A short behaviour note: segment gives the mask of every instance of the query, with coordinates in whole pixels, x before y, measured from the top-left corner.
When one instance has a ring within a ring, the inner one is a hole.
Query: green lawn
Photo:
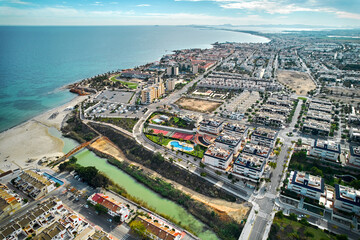
[[[268,239],[272,240],[275,239],[302,239],[306,240],[315,239],[319,239],[328,240],[337,239],[336,236],[326,233],[322,230],[318,228],[314,227],[310,225],[306,225],[297,221],[292,220],[285,216],[281,218],[275,216]]]
[[[124,81],[122,81],[115,78],[119,76],[120,75],[116,75],[112,77],[111,76],[110,80],[115,82],[119,82],[127,86],[131,89],[137,89],[138,84],[136,83]]]
[[[160,141],[158,136],[152,135],[146,135],[147,138],[154,142],[158,144],[160,144]],[[161,143],[161,145],[166,146],[167,146],[167,144],[171,141],[173,140],[166,137],[163,137],[163,139]]]

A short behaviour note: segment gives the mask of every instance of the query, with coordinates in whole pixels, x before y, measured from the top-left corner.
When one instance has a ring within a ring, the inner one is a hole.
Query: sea
[[[0,26],[0,132],[4,131],[30,119],[46,111],[70,101],[77,96],[64,89],[65,85],[99,74],[114,70],[132,68],[149,62],[158,61],[165,54],[170,54],[173,50],[191,48],[210,48],[213,42],[240,42],[265,43],[270,39],[245,33],[186,26],[33,26]]]

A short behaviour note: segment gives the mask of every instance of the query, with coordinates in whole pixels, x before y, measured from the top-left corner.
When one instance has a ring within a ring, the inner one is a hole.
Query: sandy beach
[[[46,157],[62,156],[63,154],[62,150],[64,145],[63,141],[49,134],[48,130],[50,127],[54,127],[59,130],[65,117],[72,110],[67,110],[68,107],[73,107],[88,97],[86,96],[78,96],[71,101],[63,105],[48,111],[31,119],[26,122],[1,133],[0,134],[0,168],[4,171],[13,170],[20,167],[24,168],[31,167],[31,164],[26,162],[29,160],[35,160],[34,163],[41,158]],[[50,118],[52,115],[57,117]]]

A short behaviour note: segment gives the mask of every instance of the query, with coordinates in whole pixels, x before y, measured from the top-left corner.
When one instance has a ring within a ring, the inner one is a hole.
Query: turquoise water
[[[48,179],[60,184],[61,185],[65,184],[64,183],[64,182],[53,176],[45,172],[42,174],[48,178]]]
[[[162,55],[167,54],[176,49],[191,48],[206,48],[216,41],[223,42],[227,41],[246,42],[267,42],[267,38],[236,32],[213,30],[203,30],[198,28],[166,26],[104,26],[82,27],[17,27],[0,26],[0,131],[12,127],[45,111],[70,101],[75,96],[60,88],[65,85],[97,74],[119,69],[129,68],[150,62],[159,60]]]
[[[171,141],[170,144],[172,146],[176,149],[182,150],[185,151],[193,151],[193,148],[192,147],[184,146],[178,141]]]

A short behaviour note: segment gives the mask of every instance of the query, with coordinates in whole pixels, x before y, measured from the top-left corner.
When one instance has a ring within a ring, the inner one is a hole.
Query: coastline
[[[59,130],[64,119],[70,111],[64,110],[69,106],[74,106],[84,100],[88,96],[77,96],[70,101],[62,105],[49,110],[22,123],[6,130],[0,133],[0,169],[7,170],[13,170],[20,167],[25,168],[29,167],[29,162],[32,160],[39,160],[43,158],[52,158],[63,155],[64,142],[60,139],[53,136],[48,132],[49,128],[53,127]],[[51,119],[48,117],[57,112],[58,112],[57,116]]]

